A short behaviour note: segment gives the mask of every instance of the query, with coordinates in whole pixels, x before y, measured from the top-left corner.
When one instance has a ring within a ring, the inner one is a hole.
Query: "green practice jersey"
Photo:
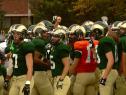
[[[118,47],[119,47],[118,51],[119,57],[119,62],[121,60],[122,52],[125,52],[126,54],[126,35],[124,35],[120,37],[120,41]]]
[[[62,58],[69,57],[70,49],[71,48],[66,45],[62,43],[60,43],[56,45],[53,49],[51,53],[50,59],[51,57],[51,62],[52,66],[51,66],[53,78],[55,76],[61,75],[63,70],[64,66],[62,62]]]
[[[0,66],[0,75],[4,75],[5,77],[6,73],[6,69],[1,63]]]
[[[120,44],[122,48],[122,51],[125,52],[126,52],[126,35],[125,35],[121,37],[120,38]]]
[[[13,75],[17,76],[27,74],[27,69],[25,56],[29,53],[33,53],[34,51],[34,47],[33,43],[29,42],[22,42],[21,44],[17,46],[18,45],[13,44],[13,49],[11,49],[9,45],[6,49],[6,50],[12,52],[13,56],[12,54],[13,64]]]
[[[45,41],[39,38],[36,38],[32,40],[32,42],[35,46],[35,51],[38,51],[40,54],[40,59],[41,61],[44,57],[46,53],[45,48],[45,43],[46,45]],[[34,67],[34,71],[46,71],[47,69],[42,65],[44,64],[35,64],[35,61],[33,67]]]
[[[103,37],[105,38],[100,39],[98,49],[98,55],[100,59],[100,61],[99,65],[98,65],[100,69],[105,69],[107,65],[108,60],[107,59],[105,55],[106,53],[112,51],[112,52],[114,56],[114,62],[113,69],[118,69],[119,66],[118,61],[118,55],[117,44],[116,43],[112,38],[108,37]]]
[[[33,45],[34,43],[35,49],[36,50],[40,52],[40,53],[45,54],[45,41],[41,39],[37,38],[36,38],[32,40]]]

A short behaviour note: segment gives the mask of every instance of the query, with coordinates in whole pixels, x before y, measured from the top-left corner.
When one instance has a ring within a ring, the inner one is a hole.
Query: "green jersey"
[[[45,41],[41,39],[37,38],[36,38],[32,40],[33,45],[34,43],[35,49],[36,50],[40,52],[40,53],[45,54]]]
[[[13,44],[13,49],[11,49],[9,45],[6,49],[7,51],[11,51],[13,55],[12,54],[13,64],[13,75],[16,76],[23,75],[27,74],[27,68],[25,56],[29,53],[33,53],[34,51],[34,47],[33,43],[29,42],[23,42],[19,45]]]
[[[119,62],[121,60],[122,52],[125,52],[126,54],[126,35],[124,35],[120,37],[120,41],[118,47],[119,48],[118,50],[119,58]]]
[[[35,46],[35,51],[41,52],[40,53],[40,60],[43,59],[46,53],[45,48],[45,41],[39,38],[36,38],[32,40],[32,42]],[[34,67],[34,71],[46,71],[47,69],[42,65],[44,64],[35,64],[35,61],[33,67]]]
[[[60,43],[56,45],[53,49],[50,56],[52,66],[51,67],[53,77],[56,76],[61,75],[64,67],[62,60],[62,58],[69,57],[70,49],[68,46],[62,43]]]
[[[123,52],[126,52],[126,35],[125,35],[121,37],[120,38],[120,44]]]
[[[113,69],[118,69],[119,68],[118,59],[118,55],[117,44],[116,43],[112,38],[108,37],[103,37],[105,38],[100,39],[98,47],[98,55],[100,59],[100,61],[99,65],[98,65],[100,69],[102,69],[106,68],[108,60],[107,59],[105,54],[108,52],[112,51],[112,52],[114,56],[114,62]]]
[[[5,77],[6,73],[6,69],[1,63],[0,66],[0,75],[4,75]]]

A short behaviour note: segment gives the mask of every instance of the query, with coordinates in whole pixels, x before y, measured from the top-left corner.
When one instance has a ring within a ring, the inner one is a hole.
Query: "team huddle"
[[[27,28],[22,24],[15,24],[11,26],[9,30],[5,41],[0,43],[0,95],[124,95],[126,91],[126,31],[126,21],[117,21],[110,25],[107,24],[102,21],[98,21],[94,22],[90,21],[85,21],[82,25],[74,24],[69,27],[64,26],[56,24],[58,23],[53,24],[47,20],[43,20],[35,25],[31,25],[31,26]],[[59,17],[60,21],[62,19]]]

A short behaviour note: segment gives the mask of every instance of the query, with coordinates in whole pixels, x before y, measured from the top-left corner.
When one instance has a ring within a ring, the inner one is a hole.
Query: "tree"
[[[126,0],[114,0],[112,9],[113,13],[112,16],[113,14],[113,20],[125,20],[126,18],[126,5],[125,7],[126,3]]]
[[[76,14],[77,16],[82,18],[83,16],[84,20],[90,19],[93,20],[97,21],[95,20],[100,20],[101,17],[105,15],[106,16],[108,16],[110,22],[112,22],[116,20],[125,20],[126,18],[126,8],[125,3],[126,5],[126,0],[77,0],[74,5],[73,8],[74,6],[74,10],[72,10],[78,13]]]
[[[126,18],[126,0],[30,0],[31,10],[32,8],[32,13],[34,14],[35,22],[36,23],[42,20],[46,19],[52,21],[52,17],[55,15],[59,15],[63,18],[62,23],[63,25],[67,25],[68,26],[74,23],[81,24],[86,20],[90,20],[94,21],[101,20],[102,15],[103,16],[107,16],[109,18],[109,22],[112,22],[116,20],[125,20]]]
[[[69,26],[72,21],[73,23],[74,16],[72,12],[73,12],[72,9],[71,1],[76,1],[74,0],[30,0],[31,9],[33,14],[34,14],[35,22],[35,23],[45,19],[52,21],[52,17],[55,15],[59,15],[63,18],[62,23],[63,24],[68,26],[68,24]]]

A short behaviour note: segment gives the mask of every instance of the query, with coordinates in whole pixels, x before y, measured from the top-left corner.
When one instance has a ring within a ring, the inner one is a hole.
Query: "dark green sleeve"
[[[71,48],[65,45],[62,45],[58,48],[58,52],[61,58],[68,57],[69,57],[71,49]]]
[[[2,65],[0,65],[1,72],[4,77],[5,77],[7,72],[6,73],[6,68]]]
[[[69,56],[69,52],[65,51],[60,51],[60,57],[63,58],[68,57]]]
[[[78,50],[75,50],[74,53],[75,54],[75,58],[80,58],[82,56],[82,52]]]
[[[25,54],[29,53],[33,53],[35,48],[34,44],[31,42],[25,42],[23,45],[22,53],[23,52]]]
[[[44,41],[40,39],[36,39],[32,40],[33,45],[34,43],[35,49],[36,50],[42,53],[43,54],[45,54],[45,41]]]
[[[112,45],[111,43],[103,43],[101,44],[100,45],[101,49],[105,52],[103,53],[107,53],[111,51],[112,51],[113,46]]]
[[[3,53],[0,52],[0,60],[4,61],[6,59]]]
[[[122,48],[122,49],[126,54],[126,40],[122,40],[121,42]]]

